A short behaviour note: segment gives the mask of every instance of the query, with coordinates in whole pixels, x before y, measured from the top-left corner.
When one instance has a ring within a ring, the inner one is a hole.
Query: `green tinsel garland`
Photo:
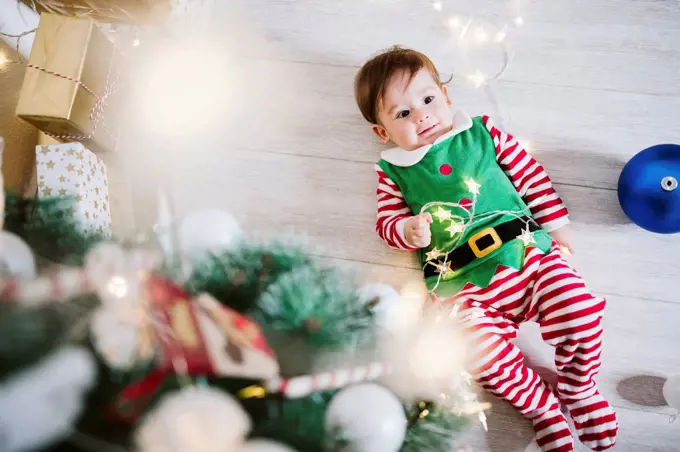
[[[423,451],[434,452],[451,452],[454,435],[470,425],[471,420],[467,417],[458,416],[431,403],[419,402],[411,407],[407,412],[410,426],[400,452],[419,452]]]
[[[283,242],[260,244],[242,242],[232,249],[214,254],[195,264],[193,274],[184,287],[192,293],[209,292],[227,306],[257,319],[279,357],[284,375],[292,376],[310,368],[316,352],[370,344],[374,328],[371,312],[358,300],[356,283],[350,275],[331,268],[325,268],[300,246]],[[0,378],[31,364],[53,351],[69,329],[99,303],[96,297],[86,297],[65,304],[44,307],[27,316],[24,308],[0,304],[0,330],[4,339],[0,343]],[[88,249],[99,241],[107,239],[103,234],[79,234],[71,215],[75,200],[55,198],[32,200],[9,196],[6,205],[6,229],[22,237],[38,254],[60,263],[81,265]],[[299,399],[287,400],[275,395],[263,399],[242,401],[253,419],[252,437],[267,437],[289,445],[300,452],[320,452],[328,449],[329,435],[324,426],[326,408],[336,391],[327,391]],[[79,432],[128,448],[133,426],[113,424],[106,418],[106,409],[127,382],[116,378],[103,362],[99,361],[99,383],[88,398],[86,410],[76,427]],[[406,407],[407,417],[411,420],[401,452],[432,451],[450,451],[451,437],[467,424],[468,420],[428,405],[429,413],[422,417],[423,406]],[[226,378],[212,383],[235,394],[243,387],[255,383]],[[72,440],[67,440],[52,449],[60,451],[87,450],[77,446]],[[304,355],[304,363],[294,372],[294,355]],[[156,400],[163,396],[164,391],[155,395]]]
[[[193,293],[207,292],[233,309],[245,313],[253,309],[258,298],[267,287],[276,281],[279,276],[296,268],[310,264],[312,260],[308,254],[299,246],[275,241],[267,244],[242,242],[233,248],[209,255],[201,261],[194,263],[194,270],[190,279],[184,286]]]
[[[58,197],[34,199],[25,198],[9,194],[6,198],[5,215],[5,229],[21,237],[33,250],[36,254],[55,262],[67,265],[82,265],[86,253],[91,246],[98,242],[109,238],[104,234],[91,233],[87,234],[79,231],[73,215],[76,207],[76,201],[73,197],[58,198]]]

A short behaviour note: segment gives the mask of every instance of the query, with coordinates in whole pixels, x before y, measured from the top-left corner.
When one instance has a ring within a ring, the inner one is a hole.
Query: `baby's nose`
[[[427,119],[429,118],[429,114],[425,112],[420,112],[418,116],[418,122],[422,122]]]

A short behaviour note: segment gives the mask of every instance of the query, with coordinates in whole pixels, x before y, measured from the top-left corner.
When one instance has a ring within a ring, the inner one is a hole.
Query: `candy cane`
[[[6,301],[17,302],[25,306],[33,307],[52,301],[67,299],[93,292],[94,290],[84,270],[78,268],[63,269],[51,276],[40,277],[30,280],[22,280],[14,278],[0,278],[0,301]]]
[[[390,369],[387,364],[380,362],[372,363],[372,364],[320,373],[319,374],[294,377],[287,379],[276,378],[266,382],[265,387],[268,393],[280,393],[289,398],[298,398],[307,396],[315,392],[341,388],[353,383],[368,381],[374,380],[389,374]]]

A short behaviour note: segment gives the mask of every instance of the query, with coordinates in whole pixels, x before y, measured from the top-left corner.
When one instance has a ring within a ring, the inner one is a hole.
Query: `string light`
[[[9,61],[5,55],[4,54],[0,54],[0,67],[4,66],[5,64],[9,62]]]
[[[475,31],[475,38],[477,42],[477,43],[482,44],[488,41],[489,40],[489,36],[485,29],[482,27],[478,27]]]
[[[433,7],[435,11],[441,12],[443,8],[443,3],[440,1],[435,1],[434,3],[433,1],[432,7]]]
[[[524,23],[524,19],[520,16],[518,16],[515,20],[515,24],[518,26],[522,26]]]
[[[140,40],[138,39],[134,39],[132,42],[132,46],[134,47],[138,47],[140,44]]]
[[[478,183],[474,180],[470,178],[466,178],[465,183],[468,189],[472,194],[477,195],[479,194],[479,189],[481,188],[481,184]]]
[[[453,29],[457,29],[461,27],[462,25],[462,21],[460,17],[458,16],[453,16],[448,19],[448,26]]]
[[[503,41],[506,37],[506,32],[504,31],[500,31],[495,35],[494,40],[494,41],[498,43]]]
[[[519,139],[517,141],[521,144],[525,151],[530,152],[534,151],[533,150],[533,142],[529,140],[525,140]]]
[[[121,276],[112,276],[107,285],[107,289],[110,293],[116,297],[121,298],[125,297],[128,293],[129,289],[129,285],[126,279]]]
[[[467,75],[467,79],[473,84],[475,88],[479,88],[481,86],[485,84],[488,78],[486,74],[482,73],[480,70],[476,70],[474,73],[470,74]]]

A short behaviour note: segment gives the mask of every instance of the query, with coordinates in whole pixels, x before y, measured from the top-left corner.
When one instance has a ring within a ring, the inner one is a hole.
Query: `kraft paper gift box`
[[[97,152],[114,150],[117,136],[117,115],[121,86],[120,69],[121,57],[104,33],[92,20],[42,13],[39,22],[16,109],[16,115],[62,142],[82,142],[87,148]]]
[[[65,16],[84,17],[103,22],[116,23],[149,24],[158,23],[166,19],[170,15],[173,2],[169,0],[22,0],[22,2],[39,13],[57,13]]]
[[[111,219],[109,203],[107,171],[106,166],[100,158],[86,148],[79,142],[70,143],[37,145],[36,153],[37,196],[41,198],[52,197],[73,197],[76,202],[75,212],[70,212],[80,232],[111,235]]]

